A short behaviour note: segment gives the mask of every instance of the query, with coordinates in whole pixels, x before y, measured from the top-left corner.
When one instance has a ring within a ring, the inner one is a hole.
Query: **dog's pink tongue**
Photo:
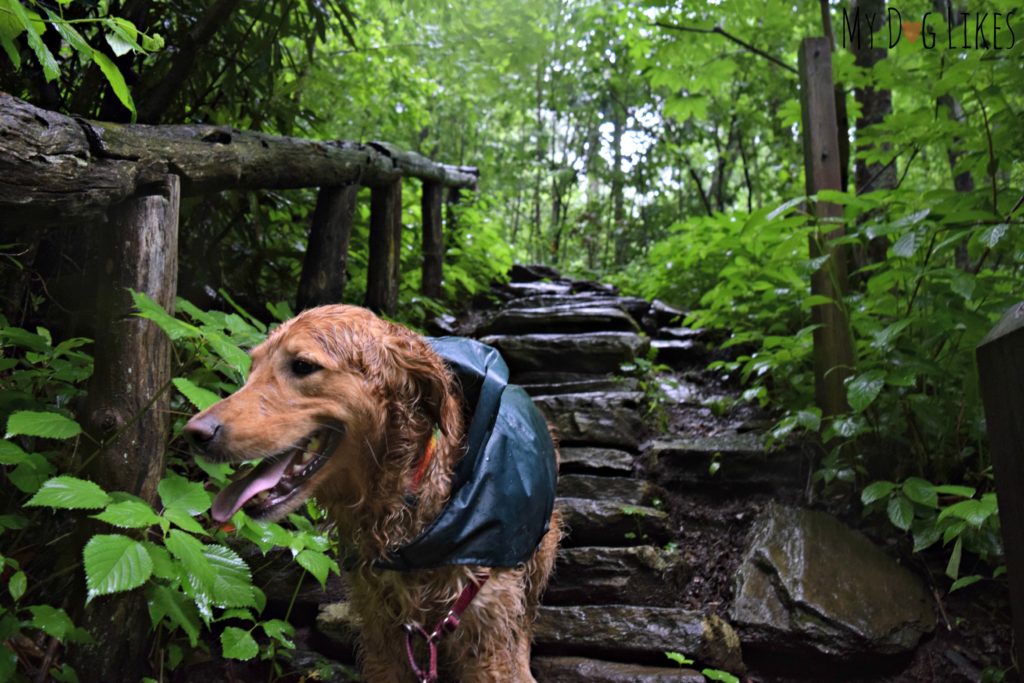
[[[255,467],[251,473],[241,479],[230,484],[218,494],[212,504],[211,513],[213,519],[219,523],[227,522],[248,500],[260,493],[271,489],[280,481],[295,455],[294,453],[282,457],[276,462],[272,464],[261,463]]]

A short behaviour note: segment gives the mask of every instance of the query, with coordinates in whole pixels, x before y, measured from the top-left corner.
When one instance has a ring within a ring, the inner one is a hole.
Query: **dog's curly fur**
[[[235,461],[282,453],[318,430],[333,429],[339,440],[327,463],[308,480],[301,495],[272,513],[280,519],[312,494],[332,515],[344,545],[355,549],[359,564],[347,574],[352,609],[361,622],[361,665],[366,681],[396,683],[415,680],[405,653],[402,625],[414,622],[430,627],[445,615],[469,581],[485,570],[491,576],[464,615],[460,628],[441,642],[441,680],[513,682],[533,681],[529,668],[531,632],[540,596],[551,572],[560,535],[557,512],[533,557],[520,568],[451,567],[404,572],[375,569],[373,562],[412,539],[440,512],[450,495],[452,471],[464,451],[464,423],[458,388],[443,361],[420,336],[356,306],[332,305],[309,310],[280,326],[253,352],[251,377],[242,389],[193,418],[186,430],[206,421],[205,451],[214,457]],[[440,432],[435,454],[418,487],[418,505],[408,505],[407,494],[436,425]],[[294,372],[297,360],[316,370],[306,374]],[[211,436],[210,421],[218,426]]]

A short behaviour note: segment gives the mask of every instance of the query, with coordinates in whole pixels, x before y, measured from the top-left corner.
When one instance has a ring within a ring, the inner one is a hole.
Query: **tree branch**
[[[795,68],[776,57],[758,48],[738,37],[717,26],[711,29],[684,26],[658,21],[653,24],[662,28],[684,32],[720,35],[751,52],[768,60],[778,66],[794,74],[798,73]]]

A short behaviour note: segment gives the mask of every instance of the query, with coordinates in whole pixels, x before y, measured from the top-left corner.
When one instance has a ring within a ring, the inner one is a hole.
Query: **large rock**
[[[673,530],[668,514],[652,507],[634,505],[612,500],[596,500],[581,498],[557,498],[556,505],[561,511],[566,533],[562,541],[563,546],[622,546],[652,543],[665,543],[673,537]]]
[[[753,527],[750,545],[736,579],[736,595],[730,616],[743,633],[745,646],[775,654],[810,655],[828,661],[868,665],[870,657],[885,657],[907,653],[936,625],[931,600],[919,579],[876,547],[871,541],[826,513],[779,506],[772,503]]]
[[[517,297],[521,296],[544,295],[568,295],[571,291],[571,285],[566,282],[546,282],[536,281],[534,282],[511,282],[501,286],[504,290],[513,296]]]
[[[639,332],[640,328],[634,319],[619,307],[595,304],[588,306],[559,306],[528,308],[506,308],[499,311],[476,332],[482,335],[541,333],[571,333],[613,331]]]
[[[643,395],[636,392],[585,392],[587,393],[551,395],[534,397],[534,401],[554,427],[560,443],[570,443],[613,446],[634,449],[638,447],[644,428],[637,409]]]
[[[511,282],[535,282],[547,279],[552,280],[558,280],[562,277],[558,270],[550,266],[539,264],[514,264],[510,270],[509,275]]]
[[[636,378],[607,375],[596,375],[573,373],[534,372],[517,375],[516,381],[529,395],[534,396],[560,394],[617,391],[636,391],[640,385]]]
[[[593,332],[577,334],[551,334],[495,335],[485,337],[480,341],[498,348],[508,365],[515,381],[518,374],[540,371],[602,374],[618,372],[622,364],[633,362],[638,357],[644,356],[649,346],[648,339],[633,332]]]
[[[744,672],[739,639],[731,626],[719,618],[684,609],[618,605],[599,606],[541,607],[535,630],[535,651],[541,654],[575,655],[660,664],[665,662],[665,653],[673,651],[682,653],[701,664],[738,674]]]
[[[579,474],[561,474],[558,480],[558,495],[564,497],[603,500],[613,500],[632,505],[651,505],[665,499],[666,493],[661,487],[647,480],[625,477],[614,477]]]
[[[679,551],[645,545],[628,547],[585,547],[560,549],[555,571],[544,595],[544,602],[551,605],[594,604],[671,605],[693,573],[693,569],[687,565]]]
[[[802,488],[806,481],[807,461],[803,454],[792,449],[767,453],[762,436],[751,433],[723,433],[710,436],[654,440],[645,446],[645,454],[649,470],[662,485],[745,490],[776,490],[787,487]]]
[[[565,474],[577,473],[605,475],[628,475],[634,471],[634,461],[636,456],[628,452],[612,448],[577,446],[561,446],[559,450],[560,454],[560,473]]]
[[[706,679],[698,672],[691,669],[646,666],[626,663],[604,661],[577,657],[535,657],[530,664],[536,679],[541,683],[705,683]]]

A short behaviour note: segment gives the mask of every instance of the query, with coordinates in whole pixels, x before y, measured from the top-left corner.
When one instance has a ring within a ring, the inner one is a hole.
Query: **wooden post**
[[[812,307],[812,322],[821,326],[814,330],[815,401],[826,417],[849,411],[844,381],[852,372],[854,361],[849,323],[842,298],[847,289],[846,255],[843,247],[831,247],[828,243],[844,234],[843,226],[836,221],[842,218],[842,207],[832,203],[818,201],[814,207],[818,221],[827,223],[811,236],[810,253],[812,259],[826,254],[830,257],[823,266],[812,275],[811,293],[828,297],[833,302]],[[799,53],[806,187],[809,196],[826,189],[841,190],[841,166],[831,62],[831,46],[828,38],[807,38],[802,41]]]
[[[320,189],[313,218],[298,290],[297,306],[300,311],[312,307],[341,301],[346,280],[347,254],[359,187],[356,183],[342,186],[324,187]]]
[[[386,185],[372,188],[369,243],[369,258],[365,306],[376,312],[393,316],[397,310],[398,294],[400,280],[400,263],[402,195],[402,183],[400,179]]]
[[[1003,318],[989,333],[976,349],[981,393],[985,410],[993,465],[1010,594],[1014,634],[1017,662],[1024,662],[1024,458],[1021,453],[1024,448],[1024,301],[1012,307]]]
[[[93,267],[101,279],[95,342],[94,373],[89,386],[89,399],[84,413],[86,430],[102,445],[87,467],[88,477],[109,491],[126,491],[153,503],[157,498],[156,488],[164,470],[170,423],[169,406],[172,352],[170,339],[153,323],[132,315],[133,306],[127,287],[143,292],[173,313],[177,280],[177,246],[180,187],[178,176],[168,175],[159,185],[147,187],[147,194],[130,199],[114,208],[102,235],[103,249]],[[136,592],[102,597],[89,604],[76,621],[97,637],[97,644],[81,646],[72,652],[73,664],[82,680],[139,680],[147,671],[150,626],[144,596]],[[100,637],[116,623],[119,636],[110,640]]]
[[[443,187],[439,183],[424,181],[422,187],[421,209],[423,225],[422,241],[423,261],[421,290],[424,295],[439,300],[442,294],[443,259],[444,253],[441,212]]]
[[[457,187],[450,187],[445,201],[446,205],[446,234],[454,234],[457,226],[457,205],[461,202],[462,194],[461,188]]]

